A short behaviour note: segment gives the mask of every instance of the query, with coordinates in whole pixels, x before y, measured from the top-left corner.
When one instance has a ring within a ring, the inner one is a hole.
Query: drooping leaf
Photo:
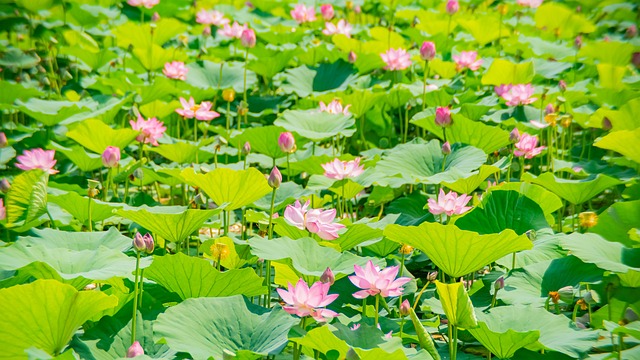
[[[35,169],[23,173],[15,177],[6,198],[6,213],[8,226],[15,226],[29,223],[36,219],[45,213],[47,209],[47,186],[49,174],[39,169]]]
[[[465,194],[470,194],[480,186],[487,178],[496,173],[500,171],[500,168],[494,165],[481,165],[478,171],[474,171],[470,176],[463,178],[459,179],[454,182],[443,182],[443,185],[452,190],[458,193]]]
[[[456,326],[467,329],[471,329],[478,326],[473,304],[466,291],[462,282],[458,282],[451,284],[447,284],[436,281],[435,283],[442,306],[448,321],[451,326]]]
[[[417,334],[419,343],[422,348],[425,349],[434,360],[440,360],[441,358],[436,348],[433,340],[430,335],[424,327],[420,321],[420,320],[412,307],[409,307],[409,313],[410,317]]]

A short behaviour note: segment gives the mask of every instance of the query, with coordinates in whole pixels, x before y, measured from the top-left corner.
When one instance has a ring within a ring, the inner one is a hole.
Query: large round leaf
[[[546,172],[537,177],[527,172],[524,180],[544,187],[573,204],[581,204],[589,200],[603,191],[608,188],[621,184],[621,181],[608,176],[600,174],[579,180],[573,180],[558,178],[553,173]]]
[[[231,144],[237,147],[243,146],[245,142],[249,142],[251,146],[251,151],[266,155],[274,159],[286,156],[286,154],[280,148],[278,144],[278,139],[281,133],[285,132],[285,129],[277,126],[264,126],[245,129],[243,132],[230,139]]]
[[[115,130],[100,120],[91,119],[82,122],[77,125],[71,130],[67,132],[66,136],[74,140],[86,148],[101,155],[109,145],[123,149],[137,137],[139,132],[128,128]]]
[[[630,239],[629,235],[629,231],[633,229],[640,229],[640,200],[624,202],[617,202],[613,204],[603,213],[599,214],[598,224],[588,231],[599,234],[608,240],[622,243],[628,246],[632,246],[637,245],[637,242]]]
[[[352,117],[348,117],[343,114],[333,114],[316,110],[288,110],[283,113],[281,117],[274,122],[274,124],[316,142],[333,137],[337,135],[342,135],[348,137],[354,134],[356,130],[354,127],[355,121]]]
[[[75,192],[68,192],[61,195],[49,195],[49,201],[56,204],[71,214],[83,224],[87,223],[89,219],[89,209],[91,209],[91,217],[92,222],[98,222],[106,219],[114,215],[113,210],[124,206],[123,204],[109,203],[86,197],[81,196]]]
[[[285,91],[296,93],[299,97],[303,98],[315,93],[323,93],[333,91],[345,90],[349,84],[354,81],[357,76],[354,72],[351,65],[343,61],[339,61],[331,64],[322,64],[315,68],[303,66],[285,71],[286,83],[282,86]]]
[[[172,144],[163,144],[151,148],[150,150],[174,162],[181,164],[186,164],[198,162],[199,163],[205,162],[212,158],[215,155],[206,151],[201,151],[202,147],[193,144],[188,142],[177,142]]]
[[[244,64],[237,62],[226,62],[223,64],[214,63],[209,61],[204,61],[200,63],[192,63],[187,66],[188,70],[186,83],[202,89],[226,89],[233,88],[236,92],[241,93],[244,91]],[[247,71],[247,88],[251,88],[258,81],[255,73],[251,71]],[[222,71],[222,77],[219,76]]]
[[[507,229],[498,234],[481,235],[475,232],[462,230],[452,225],[442,225],[438,223],[430,223],[426,222],[418,226],[410,226],[390,225],[385,228],[384,235],[390,239],[401,244],[408,244],[424,252],[433,262],[437,266],[448,275],[455,278],[474,272],[510,253],[533,248],[532,244],[526,236],[522,235],[518,236],[513,230]]]
[[[42,350],[51,355],[58,355],[65,347],[79,327],[87,321],[116,306],[118,302],[117,298],[97,291],[87,291],[79,292],[71,286],[52,280],[40,280],[26,285],[20,285],[0,290],[0,301],[3,305],[0,309],[0,345],[3,357],[14,359],[28,359],[25,350],[33,347]]]
[[[188,299],[160,314],[154,325],[154,334],[157,341],[163,338],[172,350],[188,353],[196,360],[213,358],[222,359],[224,350],[234,353],[243,350],[247,350],[264,356],[278,354],[288,342],[287,333],[299,321],[277,307],[269,312],[248,303],[240,295],[231,297],[219,298],[196,298]]]

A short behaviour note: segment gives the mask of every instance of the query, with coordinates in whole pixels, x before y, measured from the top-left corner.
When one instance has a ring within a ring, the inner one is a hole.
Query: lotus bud
[[[121,153],[119,148],[117,147],[112,146],[108,146],[104,151],[102,155],[102,162],[105,167],[110,168],[117,167],[119,162],[121,158]]]
[[[636,36],[638,32],[637,26],[634,24],[631,25],[631,26],[627,28],[625,35],[626,38],[630,39]]]
[[[406,244],[403,244],[400,249],[399,252],[404,255],[406,255],[410,254],[414,251],[414,247],[411,246]]]
[[[560,80],[558,84],[559,87],[562,92],[566,91],[567,87],[567,85],[565,81],[564,80]]]
[[[453,15],[459,11],[459,4],[457,0],[449,0],[446,5],[446,10],[449,15]]]
[[[435,43],[427,41],[425,41],[420,48],[420,53],[421,59],[425,61],[429,61],[433,60],[436,54],[436,47]]]
[[[151,18],[151,21],[154,22],[154,23],[159,21],[160,20],[160,16],[158,12],[154,12],[154,13]]]
[[[580,226],[586,229],[590,228],[598,224],[598,215],[594,212],[589,212],[591,211],[588,212],[583,212],[579,214],[579,218]]]
[[[494,290],[498,291],[499,290],[504,289],[505,284],[504,283],[504,278],[505,277],[501,276],[494,282]]]
[[[442,146],[442,153],[445,155],[449,155],[451,152],[452,151],[450,143],[447,140]]]
[[[409,315],[411,307],[409,301],[406,299],[401,303],[400,308],[400,313],[402,316],[406,316]]]
[[[250,154],[251,150],[251,146],[249,141],[245,142],[243,146],[241,152],[243,153],[241,154],[246,156],[246,155]]]
[[[0,191],[4,193],[8,192],[11,187],[11,185],[9,181],[5,178],[1,180],[0,181]]]
[[[574,294],[574,290],[572,286],[566,286],[558,290],[558,292],[560,300],[566,303],[571,303],[573,302]]]
[[[354,13],[359,14],[360,14],[362,10],[361,11],[361,7],[360,5],[356,5],[353,10],[354,10]]]
[[[519,141],[520,139],[520,134],[517,128],[514,128],[510,133],[509,139],[511,143],[515,143]]]
[[[5,133],[4,132],[0,132],[0,148],[3,148],[7,146],[8,145],[8,141]]]
[[[320,7],[320,9],[321,13],[325,21],[330,21],[334,16],[334,9],[332,5],[330,4],[325,4]]]
[[[355,52],[354,51],[350,51],[348,57],[349,64],[350,63],[355,63],[357,59],[357,56]]]
[[[212,30],[210,26],[206,26],[203,28],[202,35],[206,37],[211,36],[212,32]]]
[[[139,342],[137,341],[136,341],[128,348],[126,357],[129,358],[134,358],[141,355],[144,355],[144,351]]]
[[[278,144],[281,150],[286,153],[292,153],[296,151],[296,148],[295,139],[292,133],[288,132],[285,132],[281,133],[278,139]]]
[[[65,70],[64,70],[61,75],[62,79],[65,80],[72,80],[73,78],[73,77],[69,71]]]
[[[154,250],[155,246],[155,243],[153,238],[151,234],[149,233],[148,233],[144,235],[143,238],[145,245],[145,249],[148,254],[152,254]]]
[[[432,271],[434,272],[429,272],[426,278],[428,282],[435,282],[437,278],[438,274],[438,271]]]
[[[545,115],[547,115],[555,112],[555,108],[554,108],[553,104],[549,103],[545,108]]]
[[[144,178],[144,173],[142,169],[140,168],[138,168],[133,171],[132,175],[134,178],[139,180]]]
[[[448,107],[438,107],[436,110],[435,117],[435,121],[436,125],[444,128],[450,126],[452,122],[452,120],[450,110]]]
[[[612,126],[611,120],[607,118],[609,117],[604,117],[602,121],[602,129],[606,131],[607,131],[611,130]]]
[[[632,55],[632,63],[636,68],[640,68],[640,52],[634,52]]]
[[[328,283],[332,285],[333,285],[335,281],[335,277],[333,273],[329,267],[327,267],[325,271],[323,273],[320,278],[320,281],[324,283]]]
[[[274,167],[271,172],[268,178],[268,182],[269,186],[275,189],[279,188],[282,182],[282,177],[281,173],[277,167]]]
[[[360,357],[355,350],[354,350],[351,346],[346,354],[345,359],[346,360],[358,360],[362,359]]]
[[[241,43],[244,47],[251,48],[255,47],[257,39],[254,30],[250,29],[246,29],[242,32],[241,37]]]
[[[133,242],[133,246],[136,251],[139,252],[146,251],[146,245],[144,237],[141,233],[137,232],[134,236]]]
[[[232,88],[228,89],[225,89],[222,93],[223,99],[228,102],[233,102],[235,99],[235,95],[236,93],[234,89]]]
[[[583,43],[583,39],[581,35],[577,35],[574,41],[574,46],[576,49],[580,49],[582,47]]]

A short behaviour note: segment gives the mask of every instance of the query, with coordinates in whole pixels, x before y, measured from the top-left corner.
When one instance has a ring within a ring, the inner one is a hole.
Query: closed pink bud
[[[450,14],[448,15],[452,15],[458,12],[459,10],[459,4],[457,0],[449,0],[446,5],[446,11]]]
[[[282,182],[282,175],[278,168],[274,167],[271,172],[268,178],[268,182],[269,186],[275,189],[279,188]]]
[[[11,185],[9,181],[5,178],[1,180],[0,181],[0,191],[5,193],[9,191],[11,187]]]
[[[424,41],[420,49],[420,53],[422,60],[429,61],[433,60],[436,54],[436,47],[435,43],[427,41]]]
[[[141,355],[144,355],[144,351],[139,342],[135,341],[129,348],[127,352],[127,358],[134,358]]]
[[[509,139],[511,143],[516,143],[518,142],[520,138],[520,134],[517,128],[514,128],[510,133]]]
[[[144,235],[143,238],[145,245],[145,250],[148,254],[152,254],[154,250],[155,246],[155,243],[153,238],[150,233],[148,233]]]
[[[118,147],[108,146],[105,150],[102,155],[102,162],[104,166],[108,168],[112,168],[117,166],[121,158],[121,153],[119,148]]]
[[[411,307],[409,301],[406,299],[401,303],[400,308],[400,313],[402,316],[406,316],[409,315]]]
[[[448,107],[439,107],[436,109],[435,118],[435,124],[441,127],[447,127],[451,125],[452,121],[450,110]]]
[[[242,154],[246,156],[247,155],[251,152],[251,147],[250,142],[247,141],[243,146],[242,150]]]
[[[256,35],[253,29],[244,29],[242,33],[241,38],[241,42],[243,46],[249,48],[253,48],[256,44]]]
[[[351,50],[348,56],[348,61],[353,64],[354,63],[356,62],[357,58],[357,56],[355,52]]]
[[[625,35],[625,37],[630,39],[636,36],[638,32],[637,26],[634,24],[627,28]]]
[[[320,278],[320,281],[324,283],[328,283],[332,285],[333,285],[335,281],[335,277],[333,273],[329,267],[327,267],[327,268],[323,273]]]
[[[5,133],[4,132],[0,132],[0,148],[3,148],[7,146],[8,145],[8,141]]]
[[[451,147],[450,143],[447,140],[442,146],[442,151],[444,155],[446,155],[450,154],[452,150]]]
[[[574,46],[576,49],[580,49],[582,47],[583,43],[583,39],[581,35],[579,35],[575,38],[574,42]]]
[[[504,282],[504,278],[505,277],[501,276],[494,282],[494,288],[496,291],[499,290],[504,289],[505,284]]]
[[[559,87],[562,92],[566,91],[567,87],[567,85],[565,81],[564,80],[560,80],[558,84]]]
[[[292,133],[290,132],[285,132],[281,133],[278,139],[278,144],[281,150],[286,153],[291,153],[295,152],[296,148],[295,139]]]
[[[548,104],[545,108],[545,115],[547,115],[555,112],[555,108],[554,108],[553,104]]]
[[[320,9],[324,20],[328,21],[332,19],[334,16],[334,9],[332,5],[330,4],[323,4]]]
[[[640,68],[640,52],[634,52],[632,55],[632,63],[636,68]]]
[[[138,232],[134,235],[133,244],[133,248],[138,252],[146,251],[146,245],[145,240],[143,235]]]
[[[152,16],[151,21],[154,22],[158,22],[160,20],[160,16],[158,12],[154,12],[154,14]]]

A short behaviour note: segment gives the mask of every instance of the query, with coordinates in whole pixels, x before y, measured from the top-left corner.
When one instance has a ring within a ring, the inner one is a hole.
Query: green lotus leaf
[[[13,227],[23,224],[29,223],[37,219],[47,211],[47,185],[50,174],[38,169],[27,171],[14,178],[13,182],[6,198],[6,216],[9,227]]]
[[[539,233],[537,238],[533,242],[533,249],[521,251],[516,254],[515,268],[518,268],[533,264],[551,260],[561,258],[567,255],[567,252],[560,247],[560,240],[565,234],[561,234],[549,235],[550,230],[544,232],[541,237]],[[510,254],[496,261],[497,264],[509,269],[513,268],[513,256]]]
[[[174,255],[155,256],[153,262],[145,271],[145,276],[159,284],[168,290],[177,294],[183,299],[202,297],[223,297],[236,295],[255,296],[263,294],[266,289],[262,286],[263,280],[250,268],[236,269],[221,272],[214,268],[209,261],[178,253]]]
[[[418,338],[418,342],[423,349],[425,349],[434,360],[440,360],[441,358],[436,348],[433,340],[430,335],[425,328],[418,317],[414,309],[411,306],[409,309],[409,314],[414,327]]]
[[[50,248],[64,248],[72,250],[91,250],[101,246],[107,247],[122,252],[126,252],[132,248],[132,239],[123,235],[114,227],[110,227],[107,231],[79,232],[62,231],[47,228],[43,229],[34,229],[30,231],[34,235],[20,237],[19,242],[26,247],[35,246],[44,243]]]
[[[598,216],[598,221],[597,225],[589,229],[589,232],[596,233],[611,241],[619,242],[627,246],[632,246],[637,245],[637,241],[630,240],[629,232],[633,229],[640,229],[640,200],[624,202],[617,202],[613,204]]]
[[[83,120],[95,118],[100,118],[111,119],[119,111],[123,104],[132,98],[132,94],[122,98],[118,98],[110,96],[98,95],[94,98],[88,97],[75,102],[69,101],[43,100],[35,98],[31,98],[27,101],[16,100],[16,104],[20,110],[48,126],[53,126],[60,123],[69,124]]]
[[[581,204],[591,199],[606,189],[623,183],[622,182],[606,175],[599,174],[595,176],[590,176],[584,179],[578,180],[573,180],[558,178],[553,173],[546,172],[537,177],[527,172],[523,180],[540,185],[551,191],[557,195],[573,204]]]
[[[538,231],[549,227],[542,210],[537,203],[525,196],[513,190],[495,190],[488,193],[483,199],[482,203],[460,218],[455,221],[455,225],[461,229],[466,230],[475,231],[481,234],[485,234],[498,233],[506,229],[514,230],[517,234],[521,235],[531,230]]]
[[[20,83],[13,83],[5,81],[2,81],[0,88],[0,104],[13,104],[17,100],[27,101],[30,98],[36,98],[44,95],[44,93],[37,88],[29,87],[28,84]]]
[[[607,64],[600,63],[596,65],[599,80],[599,84],[601,88],[620,91],[625,87],[623,80],[627,72],[627,68],[624,66],[618,66]]]
[[[245,142],[249,142],[251,146],[251,151],[254,152],[266,155],[274,159],[284,157],[287,155],[280,148],[278,144],[278,139],[281,133],[286,132],[284,128],[273,126],[264,126],[245,129],[243,132],[231,138],[230,143],[237,148],[243,146]]]
[[[593,22],[586,18],[583,14],[576,12],[565,5],[557,3],[545,3],[536,10],[534,18],[537,28],[542,29],[547,29],[547,31],[553,31],[560,37],[564,39],[573,39],[579,34],[586,34],[595,31],[596,27]]]
[[[289,204],[300,198],[313,194],[312,190],[306,189],[292,181],[289,182],[283,182],[275,193],[274,207],[274,211],[279,211]],[[266,211],[270,211],[272,195],[274,193],[271,193],[254,202],[256,208]],[[286,172],[283,170],[283,177],[286,178]]]
[[[451,284],[446,284],[436,280],[435,284],[444,312],[451,326],[456,326],[467,329],[471,329],[478,326],[473,304],[466,291],[462,282],[458,282]]]
[[[84,147],[80,146],[74,146],[67,148],[55,143],[52,143],[52,148],[59,152],[63,153],[66,157],[70,159],[81,171],[86,172],[90,172],[103,167],[101,155],[90,153],[87,152]]]
[[[12,147],[3,147],[5,148],[0,148],[0,169],[5,169],[7,168],[6,164],[10,161],[16,157],[16,150]]]
[[[388,185],[399,186],[403,184],[419,183],[436,184],[444,181],[453,182],[461,178],[467,177],[471,171],[478,169],[486,160],[486,155],[482,150],[469,146],[456,149],[444,159],[439,141],[434,140],[427,143],[419,139],[409,143],[397,146],[385,154],[382,159],[376,163],[373,175],[380,178],[374,181],[380,185]],[[445,161],[444,172],[442,165]]]
[[[340,237],[333,242],[339,244],[342,250],[349,250],[357,246],[364,245],[368,245],[382,240],[384,227],[395,222],[400,215],[390,214],[378,221],[367,221],[370,219],[362,219],[355,223],[350,225],[345,233],[340,235]]]
[[[634,130],[623,130],[612,132],[595,142],[594,146],[601,148],[615,151],[630,159],[635,162],[640,164],[640,148],[637,146],[630,146],[630,144],[636,144],[640,142],[640,126]]]
[[[128,128],[114,130],[102,121],[91,119],[78,124],[71,130],[67,132],[66,136],[74,140],[86,148],[98,154],[102,154],[108,146],[118,147],[122,150],[138,136],[139,132]]]
[[[41,59],[36,53],[30,54],[24,52],[17,48],[11,47],[5,50],[0,58],[0,66],[12,68],[24,69],[28,69],[37,66]]]
[[[287,110],[273,123],[276,125],[316,142],[339,135],[349,137],[355,133],[355,120],[342,114],[332,114],[315,110]]]
[[[442,185],[458,193],[465,194],[470,194],[479,187],[482,183],[486,181],[488,177],[500,171],[500,167],[493,165],[481,165],[479,169],[473,172],[470,176],[456,180],[455,182],[443,182]]]
[[[500,26],[500,15],[496,13],[487,13],[489,14],[480,15],[465,19],[458,19],[458,24],[473,36],[480,45],[485,45],[501,37],[509,37],[510,33],[508,30]],[[498,62],[500,59],[496,59]]]
[[[530,83],[534,76],[534,67],[532,62],[515,63],[502,59],[495,59],[487,71],[482,78],[482,85],[489,85],[514,84],[526,84]]]
[[[462,230],[452,225],[442,225],[438,223],[430,223],[426,222],[418,226],[388,225],[383,232],[386,237],[398,243],[411,245],[425,253],[435,265],[451,277],[457,278],[473,272],[495,261],[508,254],[533,248],[531,242],[525,235],[517,235],[513,230],[507,229],[498,234],[481,235],[475,232]]]
[[[205,360],[211,358],[222,359],[224,351],[239,352],[244,349],[263,356],[278,354],[288,343],[287,333],[299,321],[277,307],[268,312],[263,309],[248,303],[240,295],[231,297],[217,298],[194,298],[188,299],[160,314],[154,324],[154,336],[157,342],[162,338],[172,350],[188,353],[196,360]]]
[[[548,220],[552,213],[562,207],[562,200],[552,192],[547,190],[542,186],[525,182],[510,182],[508,183],[501,183],[497,186],[487,189],[488,192],[495,190],[515,190],[537,203],[544,212]]]
[[[49,195],[49,202],[56,204],[71,214],[83,224],[87,224],[90,218],[92,222],[98,222],[113,216],[113,210],[124,206],[123,204],[109,203],[81,196],[75,192],[69,192],[59,195]],[[89,215],[89,206],[91,210],[91,218]],[[92,205],[88,205],[90,201]]]
[[[572,255],[582,260],[583,262],[597,265],[600,269],[618,273],[626,273],[630,271],[640,271],[640,248],[633,248],[625,247],[622,243],[608,241],[597,234],[587,234],[573,233],[561,238],[560,245],[564,248],[570,251]]]
[[[197,187],[201,190],[213,201],[219,206],[226,204],[225,210],[234,210],[250,204],[258,200],[272,191],[265,177],[261,172],[254,168],[249,168],[246,170],[234,170],[223,168],[219,168],[204,174],[196,174],[193,169],[184,169],[180,174],[189,185]]]
[[[133,221],[148,230],[158,235],[167,240],[178,243],[183,241],[193,233],[200,229],[207,220],[219,213],[223,209],[207,210],[188,209],[178,206],[149,207],[145,205],[140,207],[120,209],[114,212],[118,215]]]
[[[221,64],[215,63],[208,61],[204,61],[201,63],[192,63],[187,65],[188,71],[186,82],[191,85],[201,89],[227,89],[232,88],[238,93],[244,92],[244,64],[240,62],[225,62],[222,68],[222,77],[220,77],[221,68]],[[250,88],[257,83],[257,78],[254,72],[247,70],[247,88]]]
[[[364,189],[364,186],[353,180],[349,179],[345,179],[337,181],[334,179],[329,178],[323,175],[312,175],[307,182],[307,189],[315,191],[321,191],[326,189],[339,196],[348,199],[352,199]]]
[[[85,291],[79,292],[71,286],[52,280],[38,280],[30,284],[14,286],[6,289],[0,289],[0,302],[4,304],[0,310],[0,348],[2,348],[3,357],[15,359],[28,359],[25,350],[33,347],[40,349],[53,356],[60,354],[80,326],[89,320],[116,306],[118,302],[116,297],[107,295],[101,292],[91,291]]]
[[[198,163],[205,162],[213,158],[214,154],[206,151],[202,151],[201,147],[188,142],[177,142],[172,144],[162,144],[158,146],[151,147],[150,151],[157,153],[166,158],[174,162],[182,164],[195,163],[197,158]]]
[[[294,93],[303,98],[313,94],[346,90],[347,86],[355,80],[357,76],[354,72],[353,66],[341,60],[330,64],[325,63],[321,64],[316,68],[312,68],[307,66],[301,66],[296,68],[285,70],[286,83],[281,87],[288,93]]]
[[[263,46],[257,46],[251,50],[251,54],[257,57],[258,59],[249,61],[248,68],[257,74],[269,79],[273,78],[277,74],[284,70],[295,55],[296,51],[292,50],[271,49]],[[265,59],[270,59],[267,61],[263,60]]]
[[[353,92],[346,93],[346,92],[331,93],[315,97],[317,100],[322,101],[327,104],[335,99],[340,99],[343,106],[350,105],[349,112],[353,113],[355,117],[361,117],[368,111],[373,108],[383,95],[385,94],[381,92],[373,92],[369,89],[359,90],[354,89]]]

